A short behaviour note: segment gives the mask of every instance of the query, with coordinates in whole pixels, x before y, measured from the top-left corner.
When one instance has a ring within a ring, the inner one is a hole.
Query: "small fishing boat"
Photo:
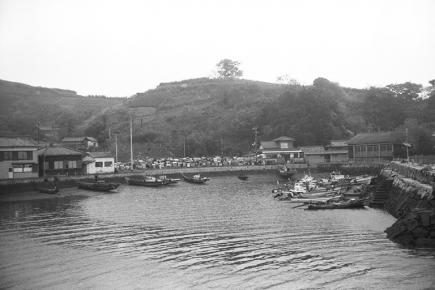
[[[96,191],[110,191],[115,189],[119,187],[120,184],[118,183],[105,182],[104,180],[96,180],[98,181],[85,182],[87,181],[78,182],[78,188]]]
[[[238,176],[239,179],[242,180],[246,180],[248,179],[248,175],[245,175],[247,174],[243,171],[241,171]]]
[[[207,177],[203,177],[199,175],[201,174],[196,174],[191,177],[185,176],[187,175],[182,174],[183,180],[189,183],[200,184],[206,184],[204,183],[210,179]]]
[[[168,184],[162,180],[153,176],[143,176],[139,177],[125,177],[126,183],[130,185],[144,186],[151,187],[157,187]]]
[[[165,175],[162,175],[158,177],[158,179],[162,180],[164,184],[165,185],[169,185],[178,183],[181,180],[177,178],[170,178]]]
[[[40,193],[55,194],[59,192],[59,191],[58,187],[54,184],[41,184],[36,186],[36,190],[40,192]]]
[[[360,199],[351,199],[346,201],[332,202],[321,204],[309,204],[307,209],[310,210],[331,209],[347,209],[364,208],[364,200]]]

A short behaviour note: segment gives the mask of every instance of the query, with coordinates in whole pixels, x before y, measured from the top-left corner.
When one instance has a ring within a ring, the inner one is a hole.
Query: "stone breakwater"
[[[398,219],[392,226],[386,229],[387,237],[394,241],[399,243],[407,247],[431,247],[435,248],[435,210],[434,189],[432,184],[425,184],[411,178],[405,177],[390,169],[384,169],[381,173],[377,181],[379,184],[393,180],[391,188],[388,194],[388,198],[385,204],[385,209]]]

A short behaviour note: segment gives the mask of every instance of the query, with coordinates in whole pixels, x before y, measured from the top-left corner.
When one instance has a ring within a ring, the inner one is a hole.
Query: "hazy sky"
[[[161,82],[211,76],[218,61],[227,58],[241,61],[244,78],[272,82],[280,75],[286,74],[304,84],[309,84],[320,75],[345,86],[364,87],[411,81],[427,85],[427,81],[435,78],[435,1],[429,0],[372,0],[314,1],[266,0],[262,1],[190,0],[119,1],[43,0],[0,0],[0,78],[34,85],[76,90],[80,94],[103,94],[111,96],[127,96],[153,88]]]

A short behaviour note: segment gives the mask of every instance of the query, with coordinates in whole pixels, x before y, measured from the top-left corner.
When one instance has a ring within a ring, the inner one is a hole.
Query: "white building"
[[[88,152],[86,157],[83,160],[83,164],[85,164],[85,174],[90,174],[114,173],[115,169],[114,165],[115,161],[114,158],[110,152]]]

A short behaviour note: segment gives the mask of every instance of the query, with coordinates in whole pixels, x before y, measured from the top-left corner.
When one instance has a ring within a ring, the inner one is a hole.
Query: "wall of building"
[[[324,154],[305,154],[305,159],[308,165],[313,166],[313,165],[317,165],[321,163],[325,163],[326,162]]]
[[[58,175],[79,175],[83,174],[82,157],[78,156],[71,155],[69,156],[54,156],[40,157],[40,166],[44,166],[41,169],[41,175],[51,176]],[[62,162],[62,168],[55,168],[54,163],[54,162],[58,161]],[[76,161],[76,168],[69,168],[69,161]]]
[[[333,163],[344,163],[349,161],[348,155],[346,154],[330,154],[330,162]]]
[[[114,159],[113,157],[109,157],[107,158],[95,158],[95,162],[94,162],[87,164],[85,170],[87,174],[109,173],[114,173],[115,170],[114,165]],[[97,162],[98,163],[102,163],[102,167],[96,167]],[[109,166],[108,162],[109,163],[111,164]]]
[[[8,179],[29,178],[33,178],[38,177],[38,158],[36,148],[2,148],[0,152],[13,152],[28,151],[32,152],[31,158],[22,159],[18,160],[0,160],[0,179]],[[12,174],[8,173],[12,170]],[[14,170],[14,164],[16,168]]]

